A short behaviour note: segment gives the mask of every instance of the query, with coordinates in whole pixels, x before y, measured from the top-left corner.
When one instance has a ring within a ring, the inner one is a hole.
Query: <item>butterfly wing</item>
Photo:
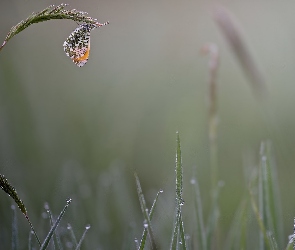
[[[89,57],[90,47],[90,32],[94,27],[87,24],[81,24],[74,30],[66,40],[63,45],[66,55],[70,57],[77,66],[80,67],[84,66],[87,62]]]

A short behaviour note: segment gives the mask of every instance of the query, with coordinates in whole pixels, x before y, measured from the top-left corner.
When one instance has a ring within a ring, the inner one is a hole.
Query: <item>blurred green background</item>
[[[0,54],[0,172],[6,176],[16,188],[27,207],[32,221],[36,228],[46,227],[48,223],[42,216],[44,202],[48,202],[53,212],[57,215],[64,205],[67,197],[73,198],[73,204],[63,221],[72,223],[78,235],[82,234],[84,226],[89,223],[92,227],[85,241],[86,249],[101,249],[122,249],[136,237],[141,238],[142,220],[132,171],[137,170],[150,206],[157,190],[164,189],[157,211],[155,231],[161,234],[166,231],[168,247],[173,223],[175,142],[175,132],[179,131],[181,136],[184,171],[185,220],[189,231],[192,202],[190,180],[195,166],[199,180],[206,215],[209,207],[210,192],[209,149],[207,126],[208,114],[208,57],[200,56],[200,48],[207,42],[215,42],[219,47],[221,60],[218,76],[218,108],[219,118],[218,139],[220,179],[226,182],[221,194],[220,241],[224,242],[228,228],[246,187],[243,171],[245,155],[251,157],[253,165],[257,164],[261,139],[271,139],[274,145],[285,227],[285,237],[292,233],[295,210],[295,199],[289,196],[294,187],[295,137],[294,95],[295,63],[295,3],[291,1],[227,1],[173,0],[151,1],[133,0],[117,1],[71,0],[69,8],[86,11],[101,22],[110,21],[109,25],[93,31],[91,37],[91,53],[87,65],[78,69],[65,54],[62,45],[64,41],[76,27],[75,22],[67,20],[55,20],[33,25],[10,40]],[[213,19],[213,10],[217,2],[230,10],[240,25],[244,37],[266,78],[269,91],[269,101],[267,107],[272,116],[265,115],[254,96],[240,66]],[[4,39],[10,28],[33,12],[37,12],[52,4],[61,4],[57,1],[17,0],[5,0],[0,2],[0,40]],[[0,195],[0,242],[9,247],[12,215],[10,207],[11,201],[3,191]],[[29,228],[24,218],[19,214],[21,246],[25,246]]]

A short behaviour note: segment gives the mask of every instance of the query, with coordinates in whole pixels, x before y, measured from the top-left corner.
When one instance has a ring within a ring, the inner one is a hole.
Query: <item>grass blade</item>
[[[15,188],[11,185],[5,177],[4,175],[0,174],[0,185],[1,189],[5,192],[14,200],[21,211],[24,215],[27,215],[27,211],[25,206],[21,199],[19,197],[17,193]]]
[[[265,249],[260,247],[264,247],[265,244],[269,249],[270,247],[270,245],[269,240],[267,234],[267,232],[263,223],[262,216],[260,215],[258,207],[255,201],[254,195],[252,190],[250,186],[249,191],[252,208],[256,217],[257,222],[260,229],[261,236],[259,237],[262,238],[264,241],[264,243],[262,244],[260,239],[260,244],[259,249]]]
[[[208,128],[210,155],[210,168],[211,180],[212,190],[214,190],[217,185],[218,179],[218,161],[217,132],[218,124],[217,101],[217,73],[219,65],[219,53],[218,48],[216,44],[207,44],[201,48],[201,52],[204,54],[209,54],[209,101]]]
[[[274,190],[277,190],[276,184],[274,178],[274,170],[275,172],[274,166],[271,166],[270,157],[270,144],[266,144],[266,143],[262,141],[260,151],[260,162],[258,183],[259,193],[258,192],[259,206],[259,212],[262,222],[267,233],[266,233],[268,245],[273,249],[277,249],[278,247],[272,235],[273,232],[278,234],[278,239],[279,237],[278,228],[275,228],[275,222],[277,227],[279,225],[279,219],[277,205],[275,204],[277,201],[277,197]],[[264,233],[266,232],[260,231],[260,248],[265,250],[265,243],[266,241]]]
[[[28,245],[28,250],[32,250],[32,235],[34,234],[31,230],[29,234]]]
[[[270,223],[267,226],[268,230],[272,231],[279,244],[280,248],[284,247],[283,246],[283,229],[281,204],[279,193],[279,187],[278,183],[277,176],[276,166],[274,161],[272,151],[271,144],[269,141],[265,143],[265,153],[266,161],[265,174],[264,172],[265,178],[265,188],[267,192],[267,205],[266,203],[268,215],[270,219]]]
[[[47,248],[50,241],[52,237],[54,232],[62,218],[65,212],[70,204],[72,200],[70,199],[68,199],[65,206],[59,215],[53,226],[51,228],[44,241],[41,246],[40,250],[45,250]]]
[[[226,8],[220,6],[215,9],[214,16],[215,20],[221,31],[226,39],[239,62],[241,66],[242,70],[244,70],[246,76],[250,81],[252,89],[254,94],[258,100],[267,95],[267,89],[265,79],[261,72],[248,47],[245,40],[242,36],[239,28],[237,23],[234,19],[231,14]]]
[[[74,245],[76,248],[78,244],[77,239],[74,232],[72,227],[70,223],[69,222],[67,228],[70,232],[70,233],[73,245]]]
[[[199,186],[198,182],[196,178],[191,179],[191,183],[194,187],[194,194],[195,192],[194,198],[196,215],[197,225],[197,231],[198,245],[198,249],[202,249],[205,250],[207,249],[206,232],[204,224],[204,220],[203,213],[202,203]]]
[[[138,241],[137,238],[135,242],[137,247],[136,248],[140,250],[143,250],[145,245],[147,235],[147,231],[148,232],[146,228],[144,228],[144,229],[141,240],[140,245],[138,245]],[[160,193],[164,193],[163,192],[161,189],[157,194],[150,211],[149,216],[149,217],[151,221],[154,213],[154,212],[158,199]]]
[[[179,221],[179,227],[180,235],[181,243],[180,241],[183,250],[186,250],[187,248],[186,243],[186,239],[184,231],[184,227],[182,218],[182,214],[180,212]]]
[[[54,224],[54,220],[48,203],[45,203],[44,207],[47,212],[49,216],[50,223],[50,227],[52,227]],[[62,244],[61,243],[60,238],[57,232],[55,230],[54,234],[57,244],[59,250],[63,250]],[[54,240],[53,242],[54,247],[55,249]]]
[[[183,196],[182,198],[183,188],[183,172],[182,161],[181,150],[180,137],[178,131],[176,134],[176,141],[177,145],[176,152],[176,162],[175,166],[176,178],[176,200],[175,219],[174,228],[172,238],[170,249],[174,250],[178,249],[178,244],[179,232],[180,230],[180,237],[184,239],[184,232],[183,223],[181,215],[181,208],[184,203]],[[184,241],[183,239],[183,249],[186,249],[185,239]]]
[[[248,212],[249,199],[244,199],[237,210],[232,223],[229,233],[227,242],[224,248],[225,249],[231,250],[240,249],[247,249],[246,246],[246,242],[247,224],[248,216],[247,218]]]
[[[157,248],[153,232],[149,215],[145,200],[140,183],[139,179],[136,173],[134,173],[135,178],[136,182],[137,190],[138,195],[141,208],[144,218],[144,227],[147,229],[150,240],[151,245],[151,249],[157,249]]]
[[[81,238],[75,250],[80,250],[80,248],[85,237],[87,232],[90,228],[90,225],[87,225],[85,228],[85,229]]]
[[[18,237],[18,228],[17,221],[16,210],[14,205],[12,205],[11,208],[13,212],[12,227],[12,250],[17,250],[19,248]]]
[[[209,215],[209,219],[207,225],[207,231],[206,229],[207,235],[207,248],[211,250],[211,246],[214,232],[216,229],[219,216],[219,212],[218,201],[219,197],[220,189],[223,185],[223,182],[220,181],[215,189],[213,193],[212,206],[211,211]]]
[[[15,202],[20,210],[23,214],[27,220],[39,244],[40,247],[41,245],[41,243],[33,226],[28,216],[26,208],[24,204],[18,195],[15,188],[9,183],[7,179],[4,175],[0,174],[0,185],[1,189],[9,195]]]
[[[27,19],[23,20],[16,25],[11,28],[5,39],[3,43],[0,47],[0,52],[2,49],[12,37],[16,35],[33,24],[55,19],[70,19],[76,22],[90,23],[99,26],[99,27],[105,25],[103,24],[98,23],[96,19],[86,16],[87,13],[82,11],[75,10],[75,9],[71,10],[67,10],[64,8],[68,5],[66,4],[61,4],[57,6],[51,5],[43,10],[39,12],[36,13],[32,13]],[[108,24],[108,21],[107,23],[104,24]]]

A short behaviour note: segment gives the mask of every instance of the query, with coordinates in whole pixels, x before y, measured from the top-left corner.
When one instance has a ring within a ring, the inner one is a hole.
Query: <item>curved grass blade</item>
[[[138,195],[141,208],[144,218],[144,227],[147,229],[151,245],[151,249],[157,249],[157,248],[154,235],[151,224],[151,222],[145,200],[140,183],[139,179],[136,173],[134,173],[135,178],[136,182],[137,190]]]
[[[39,12],[36,13],[32,13],[27,19],[23,20],[16,25],[12,27],[8,34],[7,35],[3,43],[0,47],[0,52],[2,49],[11,38],[19,33],[31,25],[35,23],[38,23],[46,21],[53,19],[70,19],[76,22],[88,23],[96,25],[101,25],[96,21],[98,20],[87,16],[88,13],[82,11],[74,10],[76,9],[70,10],[63,9],[68,5],[66,4],[61,4],[57,6],[51,5],[43,10]]]
[[[267,97],[267,88],[265,79],[256,61],[250,52],[249,48],[245,42],[245,40],[242,36],[239,28],[237,23],[232,16],[232,14],[225,8],[220,6],[215,9],[214,16],[216,22],[231,48],[241,66],[242,70],[244,71],[246,76],[250,81],[252,89],[254,94],[259,101],[263,97]]]
[[[50,241],[52,237],[54,232],[62,218],[65,212],[70,204],[72,200],[70,199],[68,199],[65,206],[59,215],[53,226],[51,228],[44,241],[41,246],[40,250],[45,250],[47,248]]]

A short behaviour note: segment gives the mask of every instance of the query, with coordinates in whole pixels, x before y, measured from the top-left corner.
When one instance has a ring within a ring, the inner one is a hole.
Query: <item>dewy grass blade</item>
[[[262,142],[261,144],[260,153],[259,180],[258,184],[259,186],[259,210],[263,225],[267,231],[273,233],[274,231],[275,211],[274,204],[270,201],[274,201],[274,195],[273,190],[274,190],[271,171],[269,163],[269,158],[266,152],[266,143]],[[274,239],[274,237],[270,237],[267,233],[267,238],[270,245],[272,249],[277,249],[277,244]],[[264,233],[260,230],[260,245],[261,249],[264,249],[265,240],[264,239]]]
[[[138,195],[141,208],[144,218],[144,226],[147,230],[149,235],[151,245],[151,249],[157,249],[157,248],[153,232],[151,224],[151,222],[145,200],[140,183],[139,179],[136,173],[134,173],[135,178],[136,182],[137,190]]]
[[[266,224],[267,216],[265,210],[265,205],[266,192],[264,182],[265,184],[264,175],[265,162],[264,149],[264,145],[262,142],[260,150],[260,162],[259,166],[258,185],[258,200],[259,210],[259,214],[261,218],[261,222],[264,228],[266,229],[262,230],[260,230],[259,235],[259,249],[265,249],[265,244],[266,232],[267,228],[264,227],[266,227],[267,223]]]
[[[90,228],[90,225],[87,225],[85,228],[84,232],[75,250],[80,250],[80,248],[85,237],[87,232]]]
[[[179,133],[177,131],[177,142],[176,161],[176,169],[175,167],[176,175],[176,199],[177,205],[180,209],[184,202],[184,201],[182,197],[183,187],[183,170],[182,166],[181,149]]]
[[[141,240],[140,245],[136,247],[138,248],[136,249],[143,250],[145,245],[147,235],[147,231],[148,232],[146,228],[144,228],[144,229]],[[156,205],[158,200],[159,194],[163,192],[161,189],[157,194],[152,206],[149,214],[150,220],[152,220],[152,219]],[[138,245],[138,240],[136,240],[137,245]]]
[[[54,224],[54,220],[48,203],[45,203],[44,207],[46,211],[48,214],[50,222],[50,226],[51,228]],[[58,249],[59,250],[63,250],[62,244],[61,243],[60,238],[57,232],[55,230],[54,235],[57,243]]]
[[[182,215],[180,212],[179,221],[179,230],[181,242],[182,249],[185,250],[187,249],[186,244],[186,239],[184,231],[183,221],[182,219]]]
[[[70,223],[69,222],[67,228],[70,232],[70,233],[73,245],[74,245],[76,248],[78,244],[77,239],[74,232],[72,227]]]
[[[25,206],[21,199],[19,198],[15,188],[11,185],[5,177],[4,175],[0,174],[0,185],[1,189],[5,192],[14,200],[21,211],[24,215],[27,215],[26,207]]]
[[[36,238],[40,246],[41,246],[41,243],[35,230],[28,216],[26,208],[24,204],[20,198],[19,198],[15,188],[11,185],[5,177],[4,175],[0,174],[0,188],[10,196],[16,203],[18,207],[21,211],[27,220],[30,226],[32,231],[33,231]]]
[[[206,250],[207,248],[206,236],[206,232],[204,224],[203,210],[202,205],[202,200],[201,198],[199,186],[196,177],[195,177],[191,180],[191,184],[193,185],[195,196],[194,194],[195,207],[197,223],[197,227],[198,249],[202,249]]]
[[[268,239],[270,244],[270,249],[273,250],[277,250],[279,249],[276,241],[272,233],[271,232],[267,232]]]
[[[70,199],[68,199],[64,208],[59,215],[53,226],[51,228],[44,241],[41,246],[40,250],[45,250],[47,248],[50,241],[52,237],[54,232],[62,218],[65,212],[70,204],[72,200]]]
[[[269,240],[267,234],[267,232],[263,223],[263,221],[259,212],[258,206],[257,205],[255,201],[254,195],[252,190],[250,186],[249,188],[249,192],[252,208],[256,217],[257,222],[260,229],[260,231],[264,240],[265,244],[263,244],[263,246],[266,245],[269,249],[270,247],[270,245]],[[265,248],[261,248],[261,243],[259,249],[263,249]]]
[[[178,249],[178,244],[177,246],[179,234],[179,230],[181,230],[181,237],[185,235],[184,232],[182,219],[181,214],[181,207],[184,203],[184,201],[182,197],[183,187],[183,174],[182,161],[181,152],[180,137],[178,131],[176,134],[177,138],[176,139],[177,144],[176,153],[176,163],[175,167],[176,177],[176,202],[175,217],[174,222],[175,220],[171,244],[170,249],[174,250]],[[186,247],[185,242],[184,240],[184,244],[183,247]]]

